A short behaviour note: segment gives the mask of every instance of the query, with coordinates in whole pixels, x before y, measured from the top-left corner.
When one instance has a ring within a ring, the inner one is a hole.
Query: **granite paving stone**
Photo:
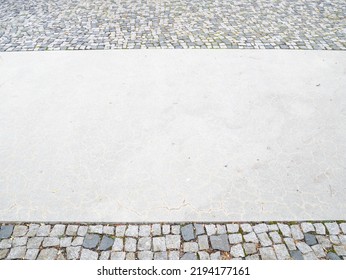
[[[166,242],[164,237],[154,237],[153,240],[153,249],[155,252],[160,251],[166,251]]]
[[[197,253],[198,255],[199,260],[208,260],[210,259],[210,255],[206,252],[204,251],[200,251]]]
[[[292,238],[284,238],[284,242],[289,250],[291,251],[295,251],[297,249],[294,241]]]
[[[147,237],[150,236],[151,230],[151,229],[150,225],[140,225],[139,228],[139,236],[143,237]]]
[[[318,244],[311,246],[311,247],[315,254],[318,258],[323,258],[327,255],[326,254],[323,248],[320,244]]]
[[[210,256],[210,260],[220,260],[221,259],[221,255],[219,251],[217,252],[211,253]]]
[[[307,252],[309,253],[303,254],[303,256],[304,260],[318,260],[318,259],[313,251],[311,252]]]
[[[129,225],[125,232],[125,236],[130,237],[138,237],[139,233],[139,229],[138,226],[134,225]]]
[[[337,223],[335,222],[331,222],[333,223],[325,223],[325,225],[329,234],[332,235],[336,235],[340,233],[340,229]]]
[[[253,225],[253,229],[256,234],[267,232],[269,231],[267,230],[269,230],[267,225],[263,223],[259,224],[258,224],[254,226]]]
[[[330,241],[326,236],[317,235],[315,236],[319,244],[321,244],[324,249],[327,249],[332,247],[332,243]]]
[[[273,246],[275,253],[276,253],[277,259],[282,260],[286,260],[290,259],[290,256],[288,251],[285,245],[283,244],[277,244]]]
[[[202,224],[194,224],[195,230],[196,235],[201,235],[205,234],[205,232],[204,225]]]
[[[26,247],[25,246],[21,246],[19,247],[15,247],[11,249],[7,257],[7,259],[11,260],[18,259],[24,259],[26,251]]]
[[[41,237],[45,237],[49,236],[50,231],[51,229],[51,225],[41,225],[38,229],[36,235],[37,236]]]
[[[124,260],[125,258],[125,252],[111,252],[111,260]]]
[[[239,230],[239,225],[237,224],[228,224],[226,225],[227,229],[227,232],[230,233],[237,233]]]
[[[112,252],[108,251],[103,251],[100,253],[99,260],[109,260],[110,258],[110,253]]]
[[[333,247],[336,254],[340,256],[346,256],[346,246],[344,245],[340,245],[338,246],[334,245]]]
[[[315,230],[315,229],[312,223],[307,222],[303,222],[302,224],[301,222],[301,226],[303,233],[305,233],[314,232]]]
[[[218,235],[225,234],[227,233],[226,228],[226,226],[224,225],[217,224],[216,227],[217,229],[217,233]]]
[[[189,241],[194,239],[195,238],[194,229],[192,224],[187,224],[189,225],[186,225],[182,227],[181,226],[181,231],[182,237],[184,241]]]
[[[124,247],[124,242],[123,238],[115,238],[114,241],[112,249],[114,251],[122,251]]]
[[[205,224],[205,230],[206,228],[207,235],[212,236],[210,235],[215,235],[216,233],[216,229],[215,225],[211,224],[207,224],[206,226]]]
[[[251,225],[252,224],[245,223],[243,224],[240,225],[240,226],[243,232],[248,233],[253,231],[253,229]]]
[[[231,245],[234,244],[241,243],[243,240],[243,238],[241,234],[229,234],[228,236],[229,242]]]
[[[166,245],[167,249],[180,249],[181,242],[181,238],[180,235],[167,235],[165,236],[166,240]]]
[[[84,240],[84,238],[86,237],[78,236],[74,238],[71,244],[73,246],[81,246],[83,244]]]
[[[180,234],[180,229],[181,229],[180,225],[172,225],[171,228],[171,233],[176,235]]]
[[[278,226],[281,232],[284,237],[291,237],[291,231],[289,226],[285,224],[279,223],[278,222]]]
[[[339,225],[343,233],[346,234],[346,223],[340,223]]]
[[[305,254],[312,251],[311,247],[304,242],[297,242],[296,245],[299,251],[303,253],[301,254]]]
[[[28,249],[37,249],[41,246],[43,239],[43,237],[32,237],[28,239],[27,246]]]
[[[125,258],[127,260],[135,260],[136,258],[136,257],[135,253],[131,252],[127,252]]]
[[[138,239],[138,250],[143,251],[150,251],[151,249],[151,237],[143,237]],[[166,244],[167,242],[167,236],[166,238]],[[179,240],[180,242],[180,239]],[[168,249],[168,246],[167,247]]]
[[[8,249],[12,247],[12,240],[10,239],[4,239],[0,241],[0,249]]]
[[[261,247],[263,248],[259,248],[259,252],[262,260],[273,260],[277,259],[273,248],[269,247]]]
[[[257,234],[258,238],[260,242],[263,247],[270,246],[273,244],[268,235],[266,232],[261,233]]]
[[[68,225],[66,229],[66,235],[69,236],[73,236],[77,235],[78,227],[78,225]]]
[[[310,246],[317,244],[317,241],[315,235],[307,233],[305,234],[304,235],[304,239],[307,245],[308,244]]]
[[[100,236],[96,234],[87,234],[84,239],[83,242],[82,246],[85,248],[90,249],[96,248],[98,244],[100,241]]]
[[[59,238],[55,237],[47,237],[43,239],[43,241],[42,246],[45,247],[52,247],[59,246],[60,242]]]
[[[346,245],[346,235],[339,235],[339,239],[341,244]]]
[[[183,251],[186,252],[198,252],[198,243],[196,242],[184,242],[183,245]]]
[[[317,234],[322,235],[326,234],[326,230],[325,226],[321,223],[314,223],[315,230]]]
[[[249,260],[259,260],[260,258],[259,259],[259,254],[254,254],[252,255],[246,256],[246,258],[244,259]]]
[[[127,237],[129,238],[125,238],[125,245],[124,247],[126,252],[136,252],[137,242],[138,241],[134,238],[133,238]]]
[[[113,234],[115,233],[114,226],[104,226],[103,229],[103,234],[111,235],[115,235]]]
[[[27,251],[26,251],[24,259],[27,260],[35,260],[37,258],[39,251],[39,249],[27,249]]]
[[[58,250],[55,248],[49,248],[45,249],[42,249],[39,254],[37,258],[39,260],[54,260],[56,259],[58,254]]]
[[[149,251],[140,251],[142,252],[138,252],[138,259],[141,260],[152,260],[153,258],[153,252]]]
[[[51,238],[52,237],[56,237],[64,235],[66,226],[61,224],[56,224],[58,225],[54,225],[50,233]]]
[[[243,235],[243,237],[245,241],[245,242],[249,242],[258,243],[259,241],[255,233],[254,232],[250,232],[250,233]]]
[[[69,237],[64,237],[60,239],[60,247],[70,247],[72,243],[72,238],[71,236]]]
[[[87,226],[79,226],[77,233],[77,235],[83,237],[87,234],[88,228]]]
[[[162,225],[162,234],[165,235],[169,234],[170,232],[170,225]]]
[[[268,230],[271,231],[278,231],[279,229],[277,225],[275,224],[268,224],[267,227],[268,225]]]
[[[13,247],[21,246],[25,246],[27,243],[28,237],[14,237],[12,243]]]
[[[18,225],[14,226],[14,227],[12,235],[15,237],[21,237],[27,234],[28,230],[28,227],[23,225]]]
[[[101,225],[91,225],[88,227],[88,231],[89,233],[102,234],[103,230],[103,226]]]
[[[210,240],[211,246],[214,250],[229,251],[230,249],[229,240],[228,242],[228,237],[225,233],[224,235],[216,235],[210,236]]]
[[[32,237],[36,236],[37,233],[40,226],[39,224],[29,224],[29,228],[27,233],[26,236],[28,237]]]
[[[116,226],[116,235],[117,237],[121,237],[125,236],[125,234],[126,226],[124,225],[118,225],[120,226]]]
[[[199,249],[201,250],[205,250],[209,249],[209,245],[208,236],[206,235],[202,235],[198,236],[198,241]]]
[[[179,251],[169,251],[168,254],[168,259],[171,260],[179,260],[180,256],[180,255]]]
[[[336,235],[331,235],[329,236],[329,240],[330,240],[332,244],[336,244],[337,245],[341,244],[341,243],[338,236]]]
[[[244,243],[243,246],[244,250],[246,254],[247,255],[251,255],[256,253],[257,252],[257,248],[256,244],[252,243]]]
[[[152,235],[155,236],[160,236],[162,234],[161,229],[161,225],[159,224],[154,224],[153,223],[152,228],[151,232],[152,230]]]
[[[274,244],[282,243],[282,239],[278,232],[274,231],[273,232],[269,232],[269,235]]]
[[[114,239],[109,237],[110,236],[104,235],[102,238],[98,249],[102,251],[105,251],[111,249],[113,245],[114,241]]]
[[[6,239],[10,237],[12,234],[14,226],[12,225],[2,225],[0,228],[0,240],[2,239]]]
[[[302,253],[298,250],[292,250],[294,251],[290,251],[290,256],[291,254],[292,259],[297,260],[302,260],[304,259]]]
[[[291,228],[291,233],[294,240],[302,240],[304,239],[304,235],[299,226],[297,225],[292,225]]]
[[[84,247],[81,252],[81,254],[80,259],[83,260],[97,260],[98,258],[98,253],[94,251],[88,249],[84,249]]]
[[[1,260],[5,259],[9,251],[9,249],[0,249],[0,260]]]
[[[338,255],[333,252],[328,252],[326,258],[330,260],[341,260],[341,259]]]

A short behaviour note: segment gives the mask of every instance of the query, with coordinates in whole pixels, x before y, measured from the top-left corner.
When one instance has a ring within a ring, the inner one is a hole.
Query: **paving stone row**
[[[207,224],[198,223],[180,224],[107,224],[38,224],[34,223],[12,224],[1,224],[0,231],[0,260],[4,259],[11,260],[18,259],[35,260],[74,260],[78,259],[85,260],[137,260],[169,260],[224,260],[228,259],[263,260],[316,260],[320,259],[337,260],[346,260],[346,221],[325,221],[323,222],[297,222],[241,223]]]
[[[202,48],[213,49],[303,49],[346,50],[346,6],[344,0],[274,0],[168,0],[158,1],[136,0],[20,0],[0,0],[0,51],[88,50],[158,48],[170,49]]]

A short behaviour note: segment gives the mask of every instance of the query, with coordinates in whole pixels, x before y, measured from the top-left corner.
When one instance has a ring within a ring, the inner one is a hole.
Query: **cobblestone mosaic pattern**
[[[89,260],[125,260],[145,260],[149,259],[166,260],[220,260],[234,259],[257,260],[315,260],[319,259],[336,260],[346,260],[346,222],[339,222],[330,221],[326,222],[272,223],[187,224],[138,224],[121,225],[53,224],[2,224],[0,230],[0,259],[57,260],[72,260],[76,259]]]
[[[346,50],[346,2],[342,0],[197,0],[7,0],[0,0],[0,51],[60,50],[111,49],[164,48],[192,48],[289,49],[309,49]]]

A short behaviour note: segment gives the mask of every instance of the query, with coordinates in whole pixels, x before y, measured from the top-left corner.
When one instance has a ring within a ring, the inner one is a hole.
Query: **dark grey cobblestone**
[[[2,236],[7,237],[0,239],[0,260],[5,259],[65,259],[69,260],[80,259],[113,259],[117,260],[126,259],[163,259],[199,259],[203,260],[216,259],[237,259],[254,260],[258,259],[301,260],[329,259],[334,260],[346,260],[346,236],[344,232],[345,222],[326,221],[317,223],[302,222],[260,223],[233,223],[215,224],[191,223],[186,225],[178,224],[148,224],[144,225],[126,224],[105,225],[69,224],[0,224],[1,228],[5,230]],[[325,234],[320,233],[325,229]]]
[[[73,0],[2,0],[0,7],[0,51],[88,50],[157,48],[170,49],[202,48],[215,49],[299,49],[346,50],[346,12],[344,0],[294,0],[290,1],[284,0],[273,1],[269,0],[237,0],[231,1],[191,0],[152,1],[140,0]]]

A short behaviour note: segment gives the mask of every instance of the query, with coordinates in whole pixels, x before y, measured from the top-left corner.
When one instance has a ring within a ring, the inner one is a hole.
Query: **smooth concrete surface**
[[[39,52],[0,53],[0,221],[86,221],[93,222],[216,221],[305,220],[346,219],[346,52],[307,51],[199,50],[124,50],[126,51]]]

